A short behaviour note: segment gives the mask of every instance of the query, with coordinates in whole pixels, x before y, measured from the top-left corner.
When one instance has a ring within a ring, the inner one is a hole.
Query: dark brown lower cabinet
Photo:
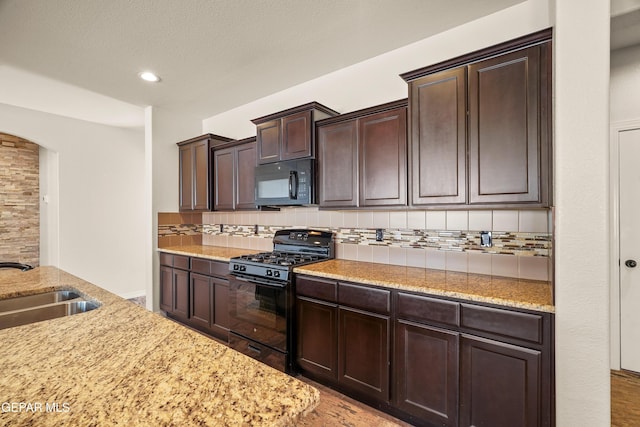
[[[160,268],[160,307],[163,311],[167,312],[171,312],[173,309],[173,268],[169,266],[161,265]]]
[[[228,263],[199,258],[161,253],[160,260],[160,307],[170,317],[224,341],[228,341],[229,323],[228,303],[229,285],[226,275],[228,271]]]
[[[203,328],[210,328],[212,321],[212,311],[211,307],[213,288],[210,277],[199,274],[192,273],[190,281],[191,301],[191,315],[190,322],[195,326],[199,326]]]
[[[462,301],[417,293],[301,275],[296,275],[296,324],[297,332],[296,361],[300,373],[350,396],[418,426],[553,427],[553,314]]]
[[[228,340],[229,325],[228,302],[228,293],[229,287],[228,280],[217,277],[209,276],[192,272],[190,278],[190,303],[191,315],[188,322],[190,325],[204,332],[226,341]]]
[[[229,326],[230,326],[228,305],[229,301],[229,284],[228,280],[215,277],[211,279],[214,286],[214,307],[212,327],[212,332],[220,338],[228,339]]]
[[[338,365],[337,358],[337,304],[330,303],[305,297],[296,297],[297,323],[297,360],[300,367],[307,373],[333,381],[337,380],[337,369]]]
[[[184,319],[189,318],[189,272],[184,270],[177,269],[164,265],[160,267],[160,308],[171,315]]]
[[[348,308],[339,306],[339,330],[338,361],[339,383],[377,401],[388,402],[390,395],[389,385],[390,369],[390,317]]]
[[[408,414],[441,426],[458,426],[458,357],[459,333],[403,320],[397,320],[395,328],[395,347],[394,374],[396,383],[395,406]]]
[[[460,426],[472,426],[481,427],[512,426],[531,427],[541,425],[541,365],[542,359],[540,351],[473,336],[461,335],[460,345]]]

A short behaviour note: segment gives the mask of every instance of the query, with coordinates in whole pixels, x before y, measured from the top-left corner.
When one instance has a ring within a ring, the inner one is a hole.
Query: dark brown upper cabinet
[[[466,200],[466,120],[467,116],[466,101],[467,88],[466,81],[466,70],[461,67],[424,76],[409,83],[410,102],[411,142],[411,186],[410,199],[412,205],[437,204],[441,203],[452,204],[464,204]]]
[[[216,135],[210,134],[207,134],[177,143],[179,147],[179,211],[203,211],[210,210],[211,206],[210,199],[210,189],[209,185],[210,179],[209,151],[211,146],[225,143],[231,141],[231,139]]]
[[[551,135],[551,30],[546,30],[402,75],[409,85],[410,145],[410,205],[424,207],[460,206],[471,207],[548,207],[551,203],[551,178],[550,157]]]
[[[401,100],[327,119],[317,124],[318,144],[318,156],[319,206],[324,207],[364,207],[387,206],[407,206],[407,178],[406,174],[407,152],[407,100]]]
[[[540,107],[548,102],[549,86],[543,76],[549,62],[550,42],[472,64],[468,67],[469,89],[469,199],[470,204],[483,203],[530,203],[547,204],[548,177],[549,173],[547,119]]]
[[[283,160],[289,160],[315,156],[315,150],[314,125],[316,121],[337,115],[336,111],[316,102],[307,104],[252,120],[256,124],[258,164],[271,163]]]
[[[212,148],[213,168],[213,188],[214,210],[231,210],[256,209],[255,200],[255,189],[254,175],[257,157],[256,137],[236,141],[231,145],[226,145],[221,148],[216,147]]]

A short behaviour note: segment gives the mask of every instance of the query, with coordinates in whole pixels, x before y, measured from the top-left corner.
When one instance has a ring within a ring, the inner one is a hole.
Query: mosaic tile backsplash
[[[335,232],[336,257],[365,261],[542,280],[549,280],[551,273],[552,236],[548,210],[518,211],[380,211],[373,212],[349,211],[319,211],[315,208],[292,208],[277,212],[228,213],[218,212],[198,214],[159,214],[158,229],[158,247],[185,244],[199,244],[234,247],[266,251],[272,248],[272,239],[275,231],[288,228],[314,228]],[[480,246],[480,231],[492,231],[492,247]],[[376,241],[376,229],[382,230],[383,241]]]

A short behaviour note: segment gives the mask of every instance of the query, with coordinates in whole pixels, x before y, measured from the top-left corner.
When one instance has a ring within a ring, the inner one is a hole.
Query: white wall
[[[611,100],[610,117],[612,123],[631,120],[635,120],[640,118],[640,45],[629,47],[611,52],[611,73],[610,92]]]
[[[555,100],[554,107],[554,139],[555,247],[556,343],[556,398],[557,426],[604,426],[610,424],[609,321],[609,169],[609,0],[592,0],[586,8],[582,0],[556,0],[555,4],[554,75]]]
[[[50,199],[50,204],[58,204],[58,229],[56,233],[55,217],[47,216],[48,236],[59,236],[58,267],[122,296],[129,297],[144,294],[145,264],[144,244],[146,219],[144,215],[144,136],[141,130],[117,128],[7,105],[0,103],[0,130],[32,141],[54,152],[46,154],[47,170],[57,176],[59,185],[58,201]],[[49,239],[48,262],[56,262],[56,244]],[[55,198],[55,192],[49,191],[50,198]]]
[[[194,117],[157,107],[146,107],[145,112],[145,200],[144,213],[146,221],[144,245],[146,254],[145,263],[147,274],[145,278],[146,300],[146,307],[150,310],[159,311],[159,257],[157,253],[157,222],[158,212],[175,212],[179,211],[178,194],[179,180],[178,147],[176,143],[199,135],[202,127],[202,122]]]
[[[255,126],[249,120],[312,101],[316,101],[343,113],[408,97],[407,84],[400,78],[399,74],[432,64],[546,28],[551,26],[547,0],[530,0],[481,19],[450,30],[432,37],[315,79],[204,120],[202,130],[234,138],[242,138],[255,135]]]

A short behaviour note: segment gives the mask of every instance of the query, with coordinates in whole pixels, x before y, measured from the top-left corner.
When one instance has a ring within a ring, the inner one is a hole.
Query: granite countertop
[[[100,308],[81,314],[0,330],[2,373],[0,377],[0,424],[49,426],[70,425],[124,425],[128,426],[197,425],[225,426],[240,425],[286,426],[295,424],[302,416],[315,408],[319,401],[319,392],[314,388],[237,352],[215,341],[54,267],[41,267],[30,271],[0,270],[0,299],[18,295],[40,293],[46,290],[74,288],[102,304]]]
[[[175,246],[159,248],[157,251],[175,254],[210,259],[220,261],[227,262],[234,257],[261,252],[260,250],[254,249],[245,249],[224,247],[201,245],[187,245],[185,246]]]
[[[466,300],[552,313],[554,312],[552,285],[546,281],[540,281],[429,269],[335,259],[294,268],[295,273],[399,289]]]

